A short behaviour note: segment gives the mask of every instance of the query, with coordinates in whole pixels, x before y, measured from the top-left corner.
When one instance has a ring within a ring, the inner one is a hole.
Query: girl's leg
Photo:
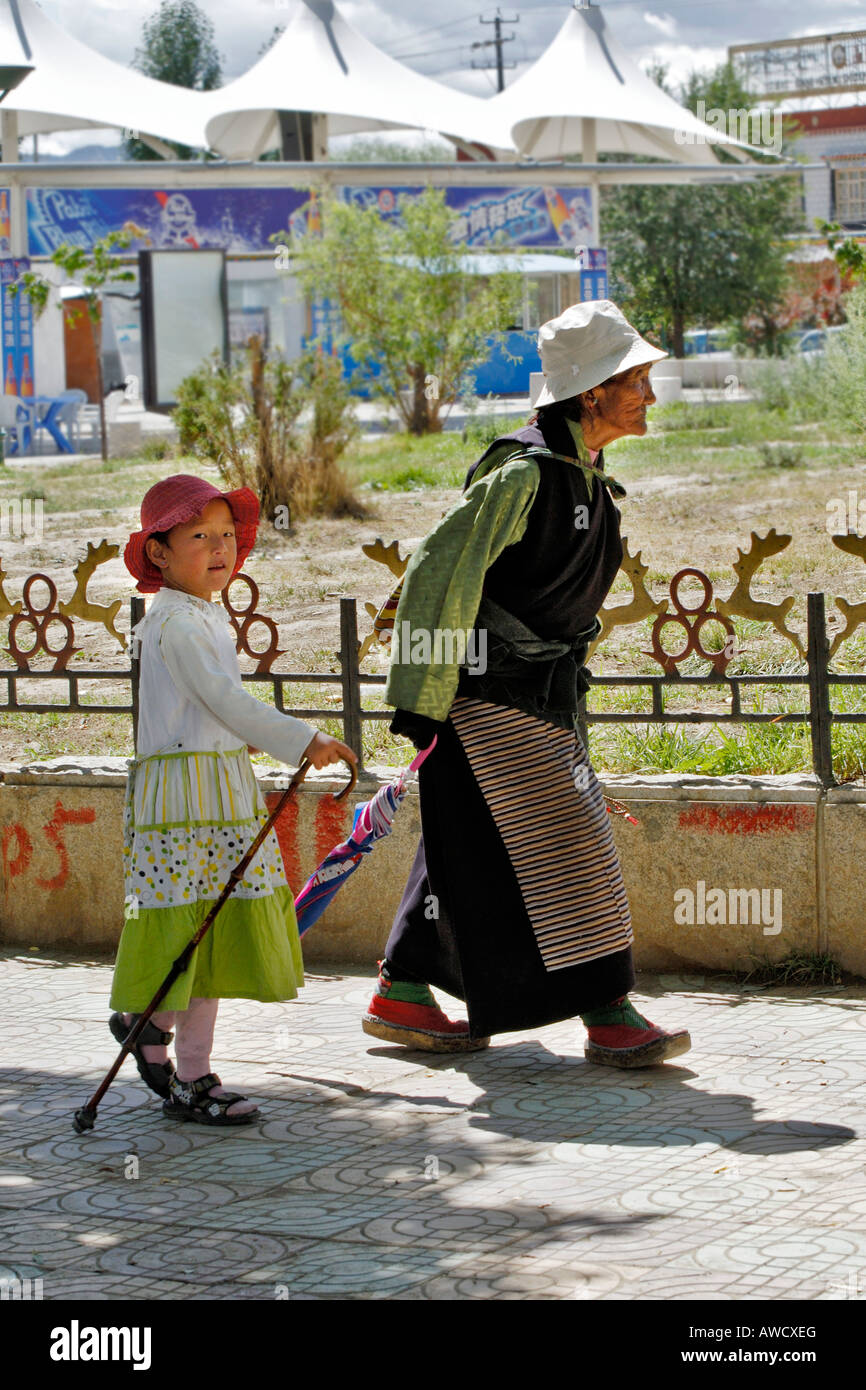
[[[164,1064],[169,1061],[167,1045],[152,1045],[141,1044],[141,1051],[146,1061],[151,1063]],[[175,1025],[176,1013],[169,1011],[164,1012],[154,1012],[151,1016],[151,1021],[155,1027],[165,1032],[171,1032]],[[134,1015],[125,1012],[122,1016],[124,1024],[127,1028],[131,1027]]]
[[[191,998],[188,1009],[175,1015],[177,1070],[178,1080],[188,1083],[209,1074],[214,1031],[219,1001],[211,998]],[[232,1104],[226,1113],[230,1115],[248,1113],[257,1109],[253,1102],[243,1101]],[[207,1094],[216,1097],[225,1094],[225,1087],[212,1087]]]

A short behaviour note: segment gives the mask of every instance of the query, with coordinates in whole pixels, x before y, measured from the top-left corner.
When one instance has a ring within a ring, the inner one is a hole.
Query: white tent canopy
[[[553,41],[537,61],[504,92],[490,99],[488,105],[508,128],[520,154],[539,160],[552,160],[580,154],[585,162],[594,163],[601,152],[655,157],[686,164],[718,163],[712,145],[723,144],[740,159],[751,148],[706,124],[665,94],[627,54],[608,28],[599,8],[574,5]]]
[[[172,140],[196,148],[205,147],[205,111],[202,94],[151,79],[103,56],[68,35],[64,30],[52,22],[33,0],[0,0],[0,41],[9,32],[20,32],[15,22],[16,9],[29,48],[34,69],[0,105],[0,111],[18,114],[18,135],[28,135],[75,129],[113,127],[131,130],[164,141]],[[6,54],[0,51],[0,65],[6,61]]]
[[[507,124],[497,120],[487,101],[458,92],[421,75],[385,54],[344,19],[332,0],[295,0],[284,33],[264,56],[241,77],[219,90],[205,95],[210,117],[206,125],[209,146],[230,159],[253,159],[281,144],[279,111],[304,112],[327,118],[327,134],[335,135],[374,130],[415,128],[438,131],[460,143],[479,142],[511,149]]]
[[[23,29],[15,0],[0,9],[0,96],[17,86],[32,69],[32,55]]]

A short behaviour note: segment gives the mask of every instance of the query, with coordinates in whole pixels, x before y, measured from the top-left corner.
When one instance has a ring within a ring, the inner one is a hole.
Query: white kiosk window
[[[228,350],[228,327],[225,258],[223,250],[190,250],[143,251],[139,253],[142,312],[143,366],[145,406],[150,410],[169,411],[177,402],[177,389],[183,379],[198,368],[216,349],[226,361]]]

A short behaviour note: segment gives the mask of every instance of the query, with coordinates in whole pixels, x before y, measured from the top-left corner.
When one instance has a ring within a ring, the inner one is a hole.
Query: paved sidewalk
[[[618,1072],[584,1063],[582,1029],[568,1023],[530,1033],[499,1036],[488,1051],[460,1058],[428,1057],[375,1043],[359,1030],[371,980],[356,973],[311,976],[300,1000],[286,1006],[231,1002],[222,1005],[214,1064],[228,1086],[250,1090],[267,1112],[259,1124],[231,1132],[169,1122],[128,1061],[89,1134],[77,1137],[70,1120],[106,1071],[116,1049],[106,1027],[110,967],[6,953],[0,962],[0,1278],[42,1278],[44,1299],[690,1299],[866,1299],[866,1150],[862,1084],[866,1066],[866,989],[756,991],[694,977],[642,977],[634,998],[658,1022],[690,1026],[694,1049],[677,1063],[646,1071]]]

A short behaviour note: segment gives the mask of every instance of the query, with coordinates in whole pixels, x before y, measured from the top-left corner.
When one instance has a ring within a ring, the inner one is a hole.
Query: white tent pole
[[[586,164],[596,164],[598,159],[597,152],[597,123],[595,117],[583,117],[582,122],[582,162]],[[593,174],[588,181],[590,191],[592,234],[592,245],[597,248],[600,244],[599,185],[597,176]]]
[[[26,214],[26,193],[25,189],[10,182],[10,254],[14,257],[25,257],[28,253]],[[2,154],[4,163],[18,164],[19,160],[19,130],[18,113],[13,110],[2,110]]]
[[[140,142],[152,150],[163,159],[168,160],[172,160],[176,159],[176,153],[172,146],[156,137],[149,135],[144,132],[138,132],[138,138]]]
[[[19,158],[18,143],[18,112],[13,110],[2,109],[2,154],[4,163],[17,163]]]
[[[327,161],[328,157],[328,113],[313,113],[312,118],[312,134],[311,138],[312,148],[312,161],[317,162]]]

